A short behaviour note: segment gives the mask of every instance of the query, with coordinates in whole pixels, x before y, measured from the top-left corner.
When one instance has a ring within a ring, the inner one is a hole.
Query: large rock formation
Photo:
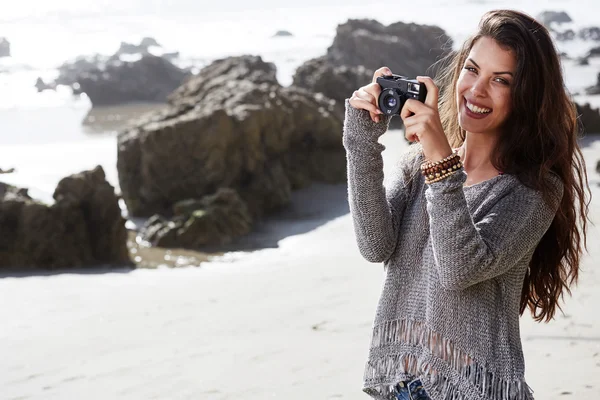
[[[600,133],[600,113],[598,108],[592,108],[590,104],[587,103],[583,105],[577,104],[576,105],[580,123],[583,127],[585,133],[594,133],[592,134]]]
[[[294,75],[294,85],[312,90],[323,94],[327,97],[336,101],[336,112],[342,117],[344,112],[343,105],[343,100],[351,96],[353,91],[372,81],[373,71],[362,65],[355,66],[337,65],[331,62],[326,55],[306,62],[297,69]]]
[[[178,67],[171,62],[179,57],[177,52],[164,52],[154,38],[143,38],[139,45],[122,42],[115,54],[107,56],[97,54],[90,56],[81,56],[60,66],[58,78],[53,82],[45,83],[39,77],[35,85],[38,91],[53,89],[58,85],[70,86],[75,94],[86,93],[94,106],[104,106],[138,102],[151,103],[164,103],[171,92],[182,84],[187,77],[191,75],[189,70]],[[151,53],[149,48],[160,49]]]
[[[342,120],[333,113],[333,102],[320,95],[295,87],[283,87],[277,83],[275,65],[263,62],[260,57],[243,56],[218,60],[201,70],[199,74],[175,91],[169,98],[168,107],[139,121],[132,128],[120,133],[118,139],[118,170],[121,189],[130,214],[135,216],[170,215],[174,204],[182,200],[199,199],[217,192],[219,188],[233,188],[245,203],[251,216],[255,218],[288,204],[292,190],[305,186],[313,180],[327,182],[345,182],[345,152],[341,144]]]
[[[35,200],[28,195],[27,191],[0,182],[0,268],[37,269],[47,270],[69,268],[78,268],[105,265],[131,265],[126,244],[127,234],[114,189],[105,179],[104,171],[99,166],[94,169],[67,177],[60,181],[53,195],[55,203],[49,206]]]
[[[354,90],[371,82],[374,70],[385,65],[396,74],[412,77],[419,75],[436,75],[428,69],[451,50],[452,41],[442,28],[434,26],[402,23],[398,22],[386,26],[374,20],[362,20],[350,20],[338,26],[335,37],[325,56],[308,61],[298,68],[293,78],[293,84],[325,95],[338,103],[338,108],[343,114],[343,100],[351,96]],[[392,119],[391,128],[401,127],[400,117]]]
[[[11,56],[10,43],[6,38],[2,37],[0,37],[0,57],[9,57]]]
[[[550,27],[554,24],[559,24],[572,22],[571,18],[566,12],[562,11],[544,11],[539,14],[536,17],[537,20],[546,26]]]
[[[112,61],[106,64],[103,69],[94,69],[80,75],[77,80],[81,92],[86,93],[94,106],[112,105],[136,102],[166,102],[168,95],[182,83],[189,73],[177,67],[167,60],[153,55],[147,54],[137,61],[131,62]]]

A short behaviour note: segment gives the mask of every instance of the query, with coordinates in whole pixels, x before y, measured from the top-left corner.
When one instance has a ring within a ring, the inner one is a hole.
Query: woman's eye
[[[496,78],[496,81],[505,85],[508,85],[509,83],[508,81],[502,78]]]
[[[476,69],[475,68],[470,66],[466,66],[465,68],[464,66],[464,69],[469,71],[472,72],[476,72]]]

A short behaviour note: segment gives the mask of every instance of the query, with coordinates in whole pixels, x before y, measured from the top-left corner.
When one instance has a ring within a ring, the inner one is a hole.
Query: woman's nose
[[[473,84],[470,91],[474,95],[472,96],[481,97],[485,96],[486,90],[485,86],[485,82],[481,79],[477,79]]]

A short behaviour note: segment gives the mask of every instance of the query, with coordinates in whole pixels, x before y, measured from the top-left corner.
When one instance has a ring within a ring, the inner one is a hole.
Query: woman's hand
[[[372,83],[362,87],[355,91],[349,101],[350,105],[354,108],[359,109],[364,109],[368,111],[372,120],[377,123],[381,120],[380,115],[384,113],[378,108],[378,99],[381,92],[381,87],[376,81],[378,77],[386,75],[392,75],[391,70],[387,67],[382,67],[374,72]]]
[[[439,91],[433,80],[429,77],[417,77],[418,81],[426,86],[427,90],[427,94],[424,104],[417,100],[411,99],[406,100],[400,114],[405,126],[405,135],[407,140],[421,142],[425,158],[431,161],[437,161],[449,156],[453,151],[444,132],[439,115],[438,106],[438,101]]]

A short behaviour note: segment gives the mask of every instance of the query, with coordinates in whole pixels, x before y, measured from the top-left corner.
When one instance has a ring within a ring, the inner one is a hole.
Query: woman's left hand
[[[415,78],[421,83],[425,85],[427,90],[427,94],[424,104],[417,100],[411,99],[406,100],[400,114],[405,126],[405,136],[411,142],[416,141],[421,142],[425,158],[431,161],[437,161],[449,156],[453,151],[444,132],[439,115],[438,106],[438,101],[439,91],[433,80],[429,77],[419,77]]]

